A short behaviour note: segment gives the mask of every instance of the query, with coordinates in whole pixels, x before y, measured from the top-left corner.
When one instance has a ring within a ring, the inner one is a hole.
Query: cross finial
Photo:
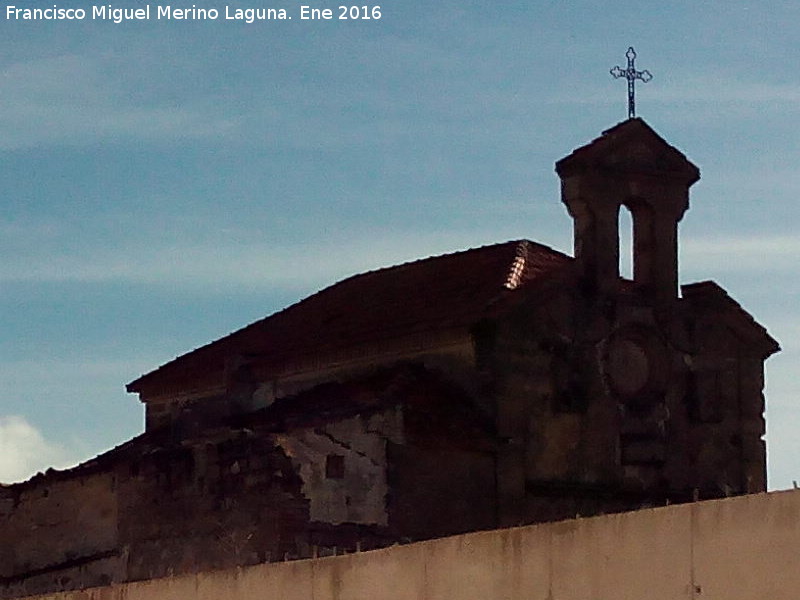
[[[635,92],[634,83],[637,78],[644,83],[648,82],[652,79],[652,75],[648,70],[636,71],[634,64],[635,59],[637,55],[633,47],[629,47],[626,53],[627,65],[626,69],[616,66],[609,71],[616,78],[623,78],[627,79],[628,85],[628,117],[632,119],[635,115]]]

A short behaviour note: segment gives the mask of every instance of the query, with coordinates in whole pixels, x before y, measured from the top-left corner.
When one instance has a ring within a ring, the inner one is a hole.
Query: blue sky
[[[293,21],[245,24],[224,21],[40,22],[0,20],[0,323],[0,481],[23,478],[51,463],[62,466],[87,458],[142,431],[142,407],[123,385],[173,357],[251,322],[348,274],[409,259],[515,238],[531,238],[571,253],[571,223],[561,203],[554,162],[626,117],[625,85],[608,74],[633,44],[638,67],[653,72],[652,82],[638,86],[637,113],[702,169],[681,229],[681,282],[715,279],[767,327],[785,349],[767,363],[770,487],[784,488],[800,477],[796,464],[800,418],[794,372],[800,360],[798,150],[800,94],[800,4],[785,2],[619,2],[545,1],[518,3],[392,1],[381,5],[381,20],[300,22],[298,1],[228,5],[286,8]],[[7,5],[42,7],[52,3],[2,1]],[[225,3],[200,0],[193,4],[224,10]],[[62,6],[92,7],[86,0],[71,0]],[[143,7],[142,0],[113,6]]]

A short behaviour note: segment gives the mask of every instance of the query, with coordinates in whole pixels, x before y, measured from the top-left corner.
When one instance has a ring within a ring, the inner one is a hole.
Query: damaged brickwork
[[[407,525],[414,487],[427,476],[430,464],[411,462],[413,446],[433,446],[429,436],[451,418],[447,386],[420,367],[402,366],[347,384],[324,384],[274,403],[271,407],[229,419],[227,426],[205,427],[200,434],[194,426],[155,429],[73,470],[43,474],[27,482],[0,488],[2,539],[20,541],[1,545],[0,597],[12,597],[230,567],[368,549],[409,540],[416,531]],[[463,465],[483,465],[484,485],[492,483],[491,458],[484,452],[450,440],[440,450],[436,468],[459,468]],[[443,511],[468,495],[459,479],[443,475],[427,487],[432,509]],[[491,428],[474,409],[464,406],[457,426],[491,440]],[[490,527],[488,514],[460,521],[463,530]],[[401,473],[403,484],[390,488],[395,473]]]

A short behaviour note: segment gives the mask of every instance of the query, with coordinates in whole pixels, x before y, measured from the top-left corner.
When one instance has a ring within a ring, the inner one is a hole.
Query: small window
[[[345,472],[345,463],[343,455],[329,454],[326,459],[326,479],[343,479]]]

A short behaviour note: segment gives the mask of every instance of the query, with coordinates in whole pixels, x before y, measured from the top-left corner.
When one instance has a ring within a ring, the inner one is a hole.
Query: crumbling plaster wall
[[[402,409],[398,406],[388,410],[363,416],[356,416],[339,420],[315,427],[295,429],[288,433],[275,436],[278,443],[292,460],[302,480],[302,493],[309,501],[310,519],[334,525],[349,523],[384,526],[388,525],[386,498],[389,492],[387,477],[387,443],[403,443]]]
[[[59,589],[63,590],[198,571],[311,555],[308,539],[308,502],[300,492],[301,482],[291,462],[268,434],[225,429],[214,436],[179,443],[148,445],[145,441],[134,451],[128,447],[124,456],[108,457],[90,473],[85,469],[48,475],[0,490],[0,599]]]
[[[384,405],[381,399],[357,399],[350,411],[362,401],[367,408],[351,416],[336,416],[337,404],[329,416],[309,414],[310,426],[290,425],[285,433],[275,433],[276,422],[255,416],[239,427],[204,427],[191,419],[142,437],[123,449],[98,458],[96,480],[64,472],[12,488],[2,502],[6,519],[4,537],[22,540],[12,555],[4,544],[4,575],[15,578],[24,585],[6,589],[9,594],[135,580],[313,555],[339,548],[374,547],[391,543],[402,537],[425,538],[494,525],[493,482],[493,456],[454,449],[448,451],[408,450],[404,404]],[[9,522],[48,523],[42,503],[59,519],[70,522],[71,530],[38,536],[10,527]],[[440,436],[440,428],[429,424],[428,404],[417,398],[426,436]],[[97,512],[103,510],[104,502],[113,508],[88,518],[91,524],[69,520],[89,507]],[[81,559],[80,572],[65,574],[56,561]],[[81,536],[104,524],[107,538],[90,537],[84,549]],[[387,387],[414,385],[413,375],[386,382]],[[40,553],[50,558],[19,565],[19,557]],[[106,500],[93,503],[91,490],[100,485]],[[435,404],[438,387],[425,392]],[[51,477],[63,482],[51,489]],[[77,486],[89,490],[85,495],[76,492]],[[389,466],[390,447],[396,464]],[[62,546],[67,556],[57,555]]]
[[[287,556],[307,555],[303,537],[308,519],[308,504],[300,493],[300,481],[291,462],[269,436],[245,430],[228,433],[227,437],[199,439],[178,446],[159,449],[142,457],[138,462],[119,466],[128,473],[120,473],[120,538],[129,550],[127,578],[131,580],[273,560]]]
[[[118,502],[115,477],[108,473],[87,474],[78,477],[48,480],[42,477],[24,485],[12,486],[4,490],[4,500],[0,505],[0,547],[2,551],[0,566],[0,598],[55,588],[68,589],[85,585],[99,585],[118,580],[120,569],[118,529]]]

